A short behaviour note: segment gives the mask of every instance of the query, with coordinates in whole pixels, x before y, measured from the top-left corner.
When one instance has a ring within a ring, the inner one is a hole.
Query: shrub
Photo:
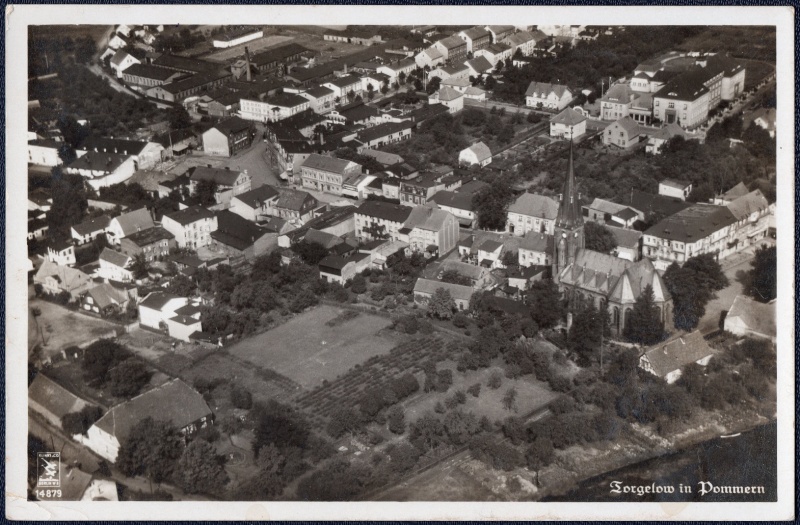
[[[575,401],[571,397],[565,396],[561,396],[551,403],[549,409],[554,415],[558,415],[574,411],[576,407]]]
[[[446,410],[444,406],[441,402],[437,402],[434,408],[434,411],[441,414],[445,412]]]
[[[481,389],[481,384],[479,383],[475,383],[467,389],[467,392],[473,396],[474,397],[479,397]]]
[[[498,371],[494,370],[490,375],[487,385],[491,388],[495,390],[499,388],[502,384],[502,374]]]
[[[567,392],[571,389],[572,384],[569,378],[563,375],[553,374],[549,380],[549,384],[552,389],[557,392]]]
[[[449,389],[453,382],[453,374],[452,370],[444,369],[437,372],[437,382],[436,391],[444,393]]]
[[[405,418],[403,408],[396,405],[390,409],[387,415],[387,421],[390,432],[397,434],[403,434],[405,431]]]
[[[231,403],[235,408],[249,410],[252,406],[253,403],[252,398],[252,394],[246,389],[238,385],[232,385],[230,392]]]
[[[466,394],[463,390],[459,390],[454,393],[454,399],[460,404],[465,404],[466,402]]]
[[[460,312],[458,312],[453,316],[452,321],[453,325],[458,328],[466,328],[469,324],[469,320],[467,316]]]
[[[455,408],[458,404],[458,401],[454,398],[456,397],[449,397],[445,399],[445,405],[447,409],[451,410]]]

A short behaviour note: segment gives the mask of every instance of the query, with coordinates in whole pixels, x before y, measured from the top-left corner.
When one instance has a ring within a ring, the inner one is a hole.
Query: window
[[[670,109],[674,109],[675,105],[674,102],[670,102],[668,105],[669,110]]]

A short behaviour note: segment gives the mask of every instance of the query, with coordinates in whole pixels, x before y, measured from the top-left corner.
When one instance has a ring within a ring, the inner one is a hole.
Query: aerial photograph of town
[[[31,25],[27,33],[27,279],[27,499],[32,501],[665,502],[777,502],[777,269],[776,26],[488,25],[477,19],[470,25],[177,25],[173,24]]]

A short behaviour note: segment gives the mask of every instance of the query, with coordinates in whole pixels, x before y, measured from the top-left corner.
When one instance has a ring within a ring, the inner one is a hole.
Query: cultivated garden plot
[[[320,385],[324,379],[330,381],[371,357],[388,353],[391,348],[397,344],[395,332],[381,332],[391,324],[391,319],[363,313],[349,321],[331,327],[325,324],[335,319],[344,311],[331,306],[319,306],[272,330],[245,340],[228,349],[231,354],[259,366],[272,369],[296,382],[305,389]]]

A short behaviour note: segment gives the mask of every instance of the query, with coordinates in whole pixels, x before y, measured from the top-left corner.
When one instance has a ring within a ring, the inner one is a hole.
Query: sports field
[[[274,329],[242,341],[227,349],[231,354],[261,367],[271,369],[293,380],[305,388],[317,387],[324,379],[331,380],[372,356],[385,354],[398,343],[397,334],[384,329],[392,323],[389,319],[360,312],[357,317],[331,327],[325,324],[341,315],[344,310],[330,306],[323,305],[309,311]]]

